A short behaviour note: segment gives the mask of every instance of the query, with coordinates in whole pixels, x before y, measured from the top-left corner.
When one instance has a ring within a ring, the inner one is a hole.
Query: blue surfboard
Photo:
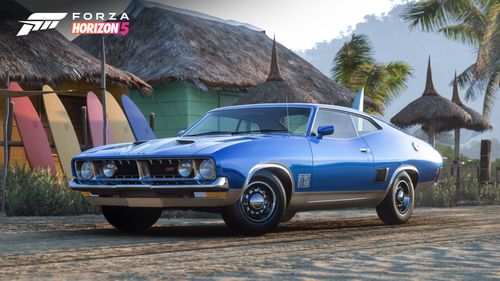
[[[142,113],[131,99],[127,95],[122,95],[121,99],[124,111],[126,115],[135,137],[137,141],[156,139],[156,137],[154,133],[151,129],[143,114]]]

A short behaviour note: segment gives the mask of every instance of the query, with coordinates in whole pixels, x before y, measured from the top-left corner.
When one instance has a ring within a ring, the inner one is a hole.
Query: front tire
[[[296,214],[296,212],[294,211],[285,211],[280,219],[280,222],[283,223],[287,222],[293,219]]]
[[[108,222],[116,228],[122,231],[129,232],[136,232],[145,230],[157,222],[160,217],[162,213],[162,208],[130,207],[118,206],[101,206],[102,213]]]
[[[236,203],[230,206],[224,207],[221,211],[222,216],[226,224],[235,231],[245,235],[261,235],[271,231],[278,225],[285,209],[286,197],[283,186],[279,179],[273,174],[269,172],[263,172],[253,177],[247,188]]]
[[[411,178],[406,172],[402,171],[396,177],[384,200],[375,208],[379,217],[384,223],[391,225],[396,225],[406,223],[411,216],[414,206],[414,187]]]

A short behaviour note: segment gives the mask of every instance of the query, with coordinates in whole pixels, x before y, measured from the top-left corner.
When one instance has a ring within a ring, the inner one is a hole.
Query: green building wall
[[[177,81],[167,83],[154,87],[154,91],[153,96],[148,97],[142,96],[138,91],[132,91],[129,93],[130,97],[142,112],[148,121],[150,112],[155,112],[155,133],[158,138],[176,136],[179,131],[185,129],[197,120],[201,115],[210,110],[218,107],[234,105],[241,96],[241,93],[233,93],[221,91],[202,91],[187,83]]]

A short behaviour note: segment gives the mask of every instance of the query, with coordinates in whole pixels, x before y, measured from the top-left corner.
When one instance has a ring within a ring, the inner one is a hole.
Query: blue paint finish
[[[408,135],[385,123],[364,113],[351,109],[342,107],[307,104],[265,104],[236,106],[217,109],[213,111],[255,108],[284,107],[288,106],[312,108],[305,135],[296,135],[284,133],[252,133],[237,135],[213,135],[160,139],[134,144],[116,144],[91,149],[74,158],[73,161],[89,159],[137,159],[160,158],[213,158],[216,164],[218,176],[228,177],[230,188],[239,189],[243,187],[251,170],[257,165],[265,163],[277,164],[286,168],[292,173],[294,183],[297,185],[299,174],[311,175],[310,187],[296,188],[295,192],[356,191],[370,191],[385,190],[393,173],[403,165],[410,165],[416,168],[420,176],[419,182],[435,181],[436,169],[442,166],[441,155],[427,143]],[[319,138],[311,135],[315,116],[318,112],[318,108],[326,108],[368,118],[381,128],[377,131],[347,139]],[[389,173],[385,182],[374,182],[377,168],[389,168]],[[418,152],[413,146],[419,147]]]

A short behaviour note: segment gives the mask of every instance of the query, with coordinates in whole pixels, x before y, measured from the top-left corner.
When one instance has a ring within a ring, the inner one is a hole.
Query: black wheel
[[[284,223],[289,221],[294,218],[294,217],[296,214],[296,212],[292,211],[288,211],[286,210],[283,214],[280,220],[281,223]]]
[[[146,229],[155,224],[160,217],[162,213],[162,209],[160,208],[127,207],[120,206],[101,206],[102,213],[108,222],[116,228],[122,231],[133,232],[141,231]]]
[[[263,172],[253,177],[247,188],[243,193],[239,200],[235,204],[226,207],[221,210],[222,216],[227,225],[237,232],[247,235],[260,235],[269,232],[278,225],[285,209],[286,196],[282,185],[278,178],[273,174],[269,172]]]
[[[409,175],[405,171],[398,173],[384,200],[375,208],[380,219],[385,223],[390,225],[394,225],[406,223],[411,216],[414,206],[414,189],[412,181]]]

